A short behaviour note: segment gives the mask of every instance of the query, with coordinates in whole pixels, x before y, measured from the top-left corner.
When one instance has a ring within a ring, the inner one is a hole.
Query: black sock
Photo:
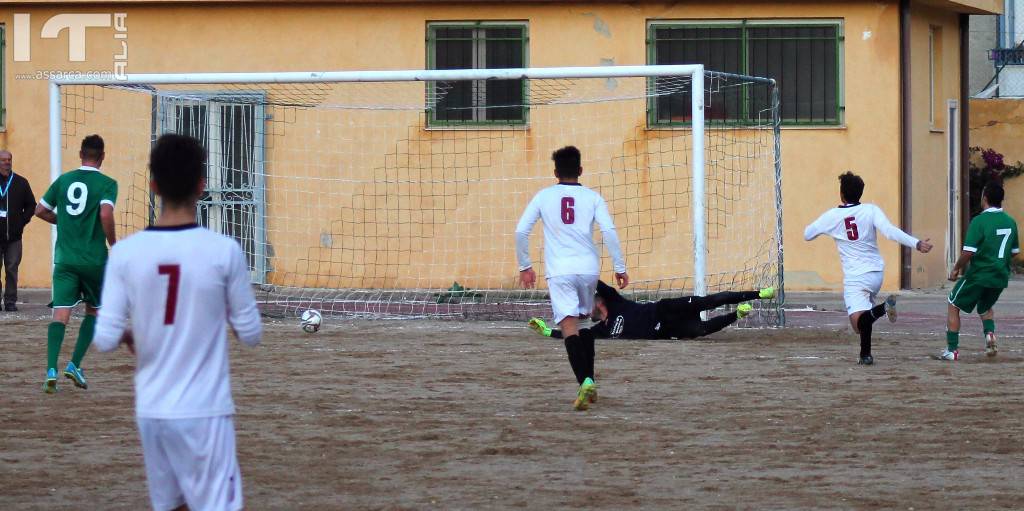
[[[877,318],[873,317],[874,308],[872,310],[862,314],[858,320],[858,328],[860,332],[860,338],[861,342],[860,355],[861,358],[871,355],[871,342],[872,326]]]
[[[870,314],[872,318],[871,323],[885,315],[885,303],[876,306],[871,309],[864,315]]]
[[[570,364],[577,380],[578,384],[582,384],[585,377],[583,374],[585,372],[586,362],[585,352],[582,348],[582,343],[578,334],[564,338],[564,343]]]
[[[585,363],[583,377],[594,379],[595,355],[595,339],[593,333],[589,330],[585,329],[580,331],[579,336],[585,357]]]

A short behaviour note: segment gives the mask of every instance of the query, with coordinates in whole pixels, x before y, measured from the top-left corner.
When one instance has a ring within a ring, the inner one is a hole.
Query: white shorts
[[[171,510],[186,503],[191,510],[237,511],[243,508],[242,481],[235,450],[235,434],[231,415],[190,419],[162,419],[136,418],[142,444],[151,504],[155,511]]]
[[[844,279],[844,299],[848,316],[856,312],[870,310],[874,305],[874,300],[880,290],[883,279],[883,272],[877,271],[849,277]]]
[[[557,324],[569,316],[584,317],[591,315],[594,305],[594,299],[599,275],[562,275],[553,277],[547,279],[552,306],[554,322]]]

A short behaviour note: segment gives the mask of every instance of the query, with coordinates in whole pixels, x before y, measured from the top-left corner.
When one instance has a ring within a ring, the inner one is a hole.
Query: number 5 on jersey
[[[859,233],[858,228],[855,222],[856,218],[851,216],[844,219],[846,228],[846,233],[849,241],[855,241],[859,239]]]

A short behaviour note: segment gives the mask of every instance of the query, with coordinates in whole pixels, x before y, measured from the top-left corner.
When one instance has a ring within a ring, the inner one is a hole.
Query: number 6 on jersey
[[[561,217],[563,224],[574,224],[575,218],[575,213],[574,209],[575,201],[573,197],[562,197],[561,202]]]

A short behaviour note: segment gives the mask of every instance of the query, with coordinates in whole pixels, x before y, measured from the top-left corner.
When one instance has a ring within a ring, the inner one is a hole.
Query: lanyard
[[[6,185],[1,188],[0,189],[0,198],[5,197],[7,194],[11,185],[14,176],[14,172],[12,170],[11,175],[10,175]]]

